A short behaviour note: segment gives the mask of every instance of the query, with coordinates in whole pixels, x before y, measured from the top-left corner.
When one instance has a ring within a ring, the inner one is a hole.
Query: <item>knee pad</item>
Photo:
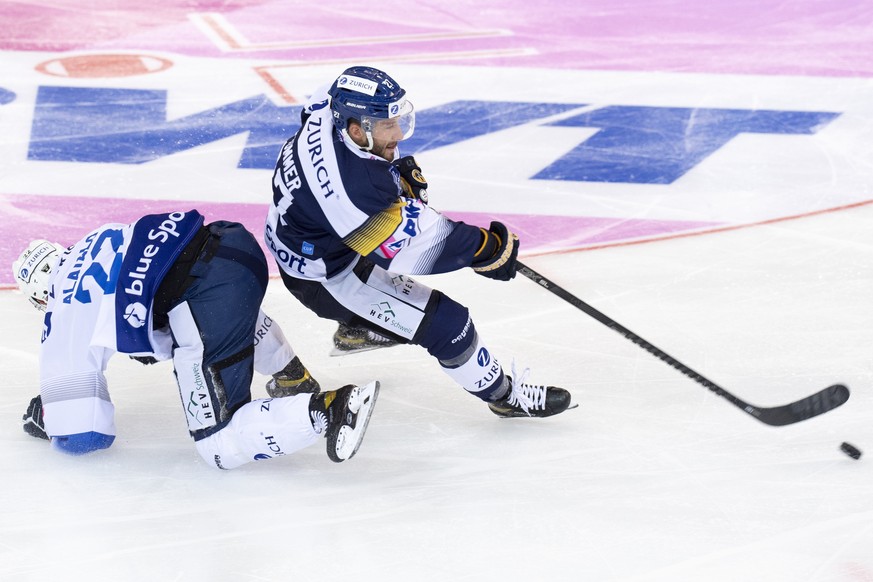
[[[227,470],[236,468],[251,461],[245,454],[240,451],[237,445],[235,436],[231,431],[222,430],[195,442],[195,446],[199,454],[210,466],[218,469]]]
[[[426,320],[419,337],[414,338],[414,342],[426,348],[431,355],[442,361],[447,361],[455,359],[468,350],[475,340],[476,332],[467,308],[437,290],[433,292],[435,300],[430,302],[426,309]]]

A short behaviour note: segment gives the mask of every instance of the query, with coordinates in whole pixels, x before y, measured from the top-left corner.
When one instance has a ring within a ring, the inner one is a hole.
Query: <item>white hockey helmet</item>
[[[64,249],[61,245],[40,239],[32,241],[12,265],[14,276],[19,287],[34,307],[42,311],[46,310],[48,299],[50,277]]]

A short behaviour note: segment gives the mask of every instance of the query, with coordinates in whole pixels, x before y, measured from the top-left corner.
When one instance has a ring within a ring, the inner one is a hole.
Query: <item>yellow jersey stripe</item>
[[[402,222],[401,210],[406,205],[404,201],[398,200],[388,208],[370,218],[363,224],[343,239],[344,244],[362,255],[366,256],[375,250],[395,232]]]

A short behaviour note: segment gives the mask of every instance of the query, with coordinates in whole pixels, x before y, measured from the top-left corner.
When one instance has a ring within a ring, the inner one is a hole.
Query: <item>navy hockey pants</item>
[[[174,367],[190,433],[195,440],[200,440],[218,431],[228,423],[236,410],[251,400],[251,385],[254,367],[254,334],[259,311],[268,283],[268,267],[262,250],[252,235],[239,223],[217,221],[204,227],[208,232],[195,239],[167,276],[165,292],[171,297],[167,302],[167,315],[174,340]]]

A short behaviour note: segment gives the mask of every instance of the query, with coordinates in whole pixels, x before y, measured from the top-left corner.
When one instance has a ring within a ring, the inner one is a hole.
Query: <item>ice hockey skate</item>
[[[319,383],[313,378],[297,356],[295,356],[283,369],[273,375],[266,385],[267,394],[272,398],[276,398],[290,396],[303,393],[317,393],[320,389]]]
[[[310,408],[314,426],[321,423],[322,430],[326,430],[327,454],[333,462],[342,462],[353,457],[361,445],[379,390],[380,385],[377,380],[363,386],[347,385],[340,389],[319,394],[313,397]]]
[[[488,403],[490,410],[496,415],[502,418],[527,417],[536,417],[541,418],[555,415],[579,405],[572,404],[571,394],[566,390],[559,387],[529,384],[525,381],[530,370],[526,369],[519,375],[515,373],[515,368],[513,364],[513,370],[516,380],[509,376],[507,378],[511,385],[510,389],[502,399]]]
[[[338,328],[333,337],[334,347],[330,354],[332,356],[340,356],[398,345],[397,341],[364,328],[358,327],[353,327],[340,323]]]

